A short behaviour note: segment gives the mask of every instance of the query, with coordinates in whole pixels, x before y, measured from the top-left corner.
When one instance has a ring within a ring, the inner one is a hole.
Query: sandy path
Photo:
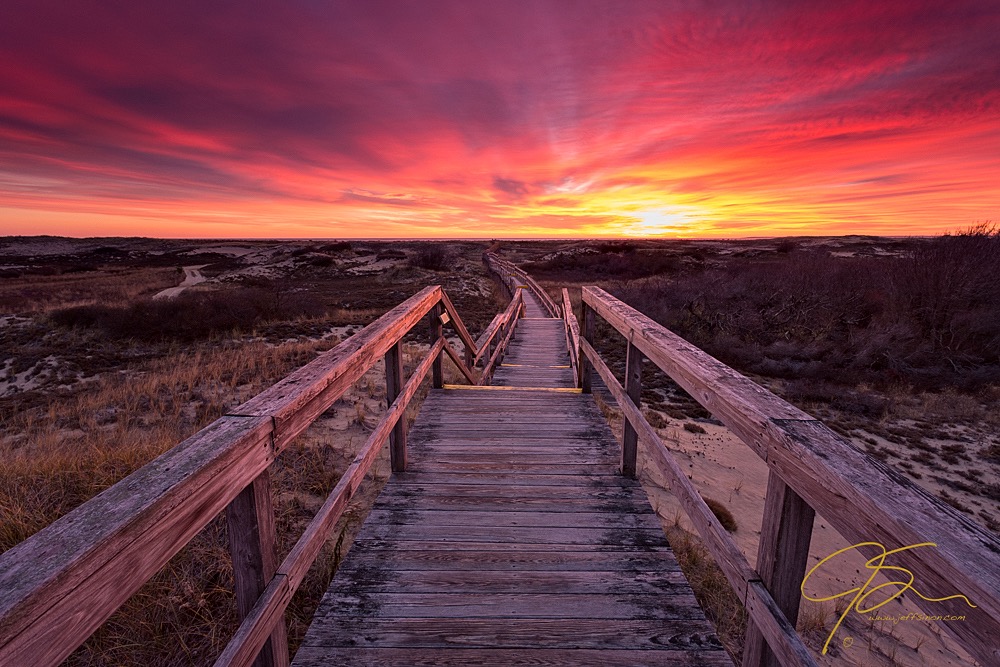
[[[206,281],[207,279],[199,270],[208,265],[197,265],[195,266],[187,266],[183,267],[185,278],[178,286],[166,289],[154,295],[152,299],[166,299],[176,297],[189,287]]]

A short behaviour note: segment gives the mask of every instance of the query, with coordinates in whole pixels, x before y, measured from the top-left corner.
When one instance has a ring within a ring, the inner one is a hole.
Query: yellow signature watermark
[[[885,564],[887,558],[900,552],[923,547],[937,547],[936,543],[926,542],[888,550],[880,542],[861,542],[839,550],[821,560],[811,568],[803,579],[800,588],[805,599],[815,602],[824,602],[854,595],[852,601],[843,612],[824,643],[822,651],[823,656],[827,653],[828,646],[851,609],[862,615],[873,612],[909,591],[927,601],[940,602],[955,599],[962,599],[970,608],[977,608],[966,596],[958,594],[940,598],[932,598],[921,594],[914,586],[915,576],[908,568]],[[882,551],[866,561],[865,567],[872,572],[864,585],[825,597],[813,597],[806,593],[807,582],[823,566],[834,558],[851,550],[863,547],[871,547]],[[874,594],[888,587],[899,587],[885,599],[866,605],[866,601]],[[964,617],[949,616],[940,617],[911,614],[904,620],[964,620]],[[872,587],[872,582],[880,572],[891,580]],[[900,580],[892,579],[900,576]]]

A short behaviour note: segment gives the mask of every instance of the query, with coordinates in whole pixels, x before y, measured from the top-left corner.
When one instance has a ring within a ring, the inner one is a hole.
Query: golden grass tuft
[[[720,640],[737,665],[741,662],[748,615],[722,571],[714,561],[705,546],[697,536],[685,530],[675,521],[674,525],[667,528],[666,535],[671,548],[700,605],[713,625]]]

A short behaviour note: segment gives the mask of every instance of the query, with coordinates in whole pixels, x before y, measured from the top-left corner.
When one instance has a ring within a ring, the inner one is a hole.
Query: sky
[[[0,22],[0,235],[139,236],[202,238],[311,238],[746,237],[843,234],[924,235],[953,231],[1000,217],[1000,4],[996,0],[781,2],[608,1],[264,0],[259,2],[34,0],[5,4]]]

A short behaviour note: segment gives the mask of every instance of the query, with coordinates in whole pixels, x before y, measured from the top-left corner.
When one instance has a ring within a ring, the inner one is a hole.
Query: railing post
[[[430,345],[434,345],[438,339],[442,337],[443,333],[443,327],[441,321],[442,308],[440,302],[430,309],[429,317]],[[442,356],[440,353],[433,363],[432,370],[432,384],[433,388],[440,388],[443,386],[442,365]]]
[[[234,583],[238,616],[241,621],[248,615],[267,585],[274,576],[277,566],[276,542],[269,473],[267,468],[239,493],[227,507],[226,512],[228,538],[233,565]],[[289,660],[286,627],[283,619],[277,623],[253,664],[257,667],[287,667]]]
[[[398,396],[403,386],[403,376],[401,346],[401,342],[396,342],[385,354],[387,404],[391,405]],[[390,462],[392,472],[405,472],[406,466],[406,440],[405,417],[401,416],[390,433]]]
[[[579,383],[582,393],[587,394],[592,393],[592,367],[589,360],[586,355],[581,353],[579,361]],[[593,346],[594,313],[593,309],[584,301],[582,304],[582,313],[583,321],[582,323],[581,338],[586,340]]]
[[[762,582],[793,627],[796,623],[801,597],[800,587],[806,569],[815,511],[773,471],[769,473],[756,567]],[[748,620],[744,649],[743,667],[777,667],[779,663],[752,620]]]
[[[628,343],[626,359],[626,369],[624,390],[641,414],[641,388],[643,355],[630,339]],[[637,446],[638,438],[636,430],[626,416],[624,423],[621,466],[622,475],[635,479],[636,475]]]

